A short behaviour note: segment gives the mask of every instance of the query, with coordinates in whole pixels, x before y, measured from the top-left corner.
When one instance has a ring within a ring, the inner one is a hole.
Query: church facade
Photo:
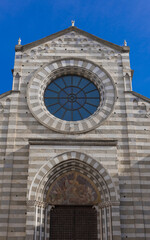
[[[130,67],[129,46],[119,46],[99,38],[73,26],[62,31],[26,45],[16,45],[15,61],[13,75],[13,90],[0,95],[0,128],[1,150],[0,159],[1,163],[0,228],[0,240],[7,240],[88,240],[121,240],[125,239],[136,240],[150,240],[150,99],[132,91],[132,80],[133,72]]]

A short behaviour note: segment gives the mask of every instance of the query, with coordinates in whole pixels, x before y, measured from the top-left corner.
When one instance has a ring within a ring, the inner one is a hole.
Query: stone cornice
[[[108,140],[104,139],[79,139],[63,138],[64,139],[61,138],[57,139],[29,139],[29,144],[32,145],[58,145],[81,146],[116,146],[117,144],[117,140],[113,140],[109,139]]]

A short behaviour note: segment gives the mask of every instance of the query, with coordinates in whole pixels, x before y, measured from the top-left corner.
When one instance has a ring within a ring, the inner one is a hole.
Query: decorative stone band
[[[29,108],[34,117],[42,124],[47,127],[55,131],[66,133],[81,133],[89,131],[95,128],[105,120],[109,116],[113,109],[115,101],[116,95],[115,87],[111,78],[107,72],[103,69],[92,62],[79,59],[73,58],[71,59],[62,59],[45,65],[41,68],[36,73],[32,78],[29,83],[27,91],[27,99]],[[48,84],[55,79],[59,77],[65,75],[69,74],[75,74],[89,79],[96,85],[100,92],[101,98],[100,104],[97,110],[94,114],[87,118],[83,120],[77,121],[67,121],[59,119],[52,115],[47,109],[44,103],[44,92]]]
[[[113,202],[111,201],[106,201],[99,203],[100,204],[93,205],[93,209],[94,207],[97,211],[102,208],[112,206],[119,206],[120,204],[120,202],[118,201]],[[51,205],[48,203],[49,202],[44,202],[38,201],[28,200],[27,203],[28,206],[36,206],[45,208],[49,206],[50,205],[51,207],[51,209],[55,208],[55,205]]]
[[[119,206],[120,204],[119,200],[118,202],[116,201],[117,202],[107,201],[106,202],[102,202],[99,204],[98,205],[99,208],[102,208],[112,206]]]
[[[43,208],[47,206],[48,204],[46,202],[34,200],[27,200],[27,206],[34,206],[43,207]]]

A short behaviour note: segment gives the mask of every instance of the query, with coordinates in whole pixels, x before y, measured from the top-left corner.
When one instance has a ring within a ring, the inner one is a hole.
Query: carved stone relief
[[[100,58],[109,59],[107,60],[113,59],[117,59],[119,52],[95,41],[89,38],[78,34],[73,32],[66,34],[51,41],[46,43],[47,44],[42,44],[38,47],[35,47],[34,49],[26,51],[27,52],[23,54],[24,59],[25,58],[28,56],[32,57],[30,58],[35,58],[42,53],[45,53],[60,52],[61,49],[65,50],[67,52],[74,52],[79,50],[81,52],[89,52],[98,53]]]
[[[47,196],[47,202],[48,202],[53,205],[58,205],[56,204],[65,205],[75,205],[96,204],[100,203],[100,194],[97,189],[94,183],[86,176],[80,173],[75,171],[71,171],[71,172],[66,173],[56,179],[51,186],[48,191]]]
[[[1,102],[0,105],[0,113],[3,113],[4,109],[4,108]]]
[[[137,98],[133,100],[133,105],[134,103],[135,108],[137,108],[139,113],[141,114],[141,116],[145,117],[150,118],[150,103],[143,102],[138,99],[140,98]]]

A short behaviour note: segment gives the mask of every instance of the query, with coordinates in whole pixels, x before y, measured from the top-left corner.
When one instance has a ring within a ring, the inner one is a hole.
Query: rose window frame
[[[113,110],[116,98],[116,91],[114,83],[110,75],[101,67],[87,60],[71,58],[63,59],[46,64],[36,72],[29,82],[27,90],[27,100],[29,108],[34,117],[42,124],[46,127],[55,131],[63,133],[72,133],[70,134],[78,133],[82,133],[87,132],[97,127],[101,124],[106,120]],[[86,78],[94,83],[99,91],[101,98],[100,104],[94,114],[90,115],[89,117],[82,120],[76,121],[70,121],[62,120],[56,117],[49,112],[46,107],[44,101],[44,93],[47,86],[55,79],[67,75],[77,75]]]

